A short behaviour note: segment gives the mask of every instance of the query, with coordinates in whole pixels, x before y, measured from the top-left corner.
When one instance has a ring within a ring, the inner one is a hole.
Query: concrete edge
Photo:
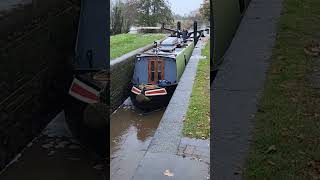
[[[203,49],[211,36],[205,38],[205,40],[199,41],[194,50],[177,87],[162,118],[153,138],[152,139],[147,151],[155,153],[165,153],[176,154],[182,137],[183,122],[185,118],[189,106],[189,102],[191,95],[195,78],[197,71],[198,63],[200,60],[202,47]]]

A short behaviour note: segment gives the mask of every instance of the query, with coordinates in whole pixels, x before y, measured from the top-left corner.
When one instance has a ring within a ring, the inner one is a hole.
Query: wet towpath
[[[103,180],[107,179],[105,173],[104,164],[102,160],[84,150],[79,144],[71,135],[64,120],[64,114],[60,113],[46,128],[39,136],[35,139],[13,160],[8,167],[4,169],[0,175],[0,180],[17,180],[22,179],[29,180],[69,180],[73,179],[82,180]]]
[[[144,156],[154,134],[158,126],[164,112],[164,109],[155,111],[148,113],[143,113],[139,110],[135,109],[130,100],[131,99],[127,99],[111,116],[110,131],[110,150],[111,164],[110,168],[111,176],[110,176],[112,180],[128,180],[132,178],[139,163]]]

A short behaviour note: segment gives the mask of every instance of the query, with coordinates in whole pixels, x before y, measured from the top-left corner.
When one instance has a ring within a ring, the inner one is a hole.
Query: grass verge
[[[159,40],[165,37],[165,35],[163,34],[118,34],[120,35],[115,35],[110,37],[110,48],[111,46],[110,53],[111,59],[113,59],[130,52],[134,50],[145,46],[149,44],[154,42],[155,40]]]
[[[306,56],[303,50],[306,45],[314,38],[319,38],[320,26],[320,0],[284,0],[283,5],[283,11],[279,23],[276,44],[273,50],[272,62],[268,74],[264,91],[259,103],[254,132],[249,154],[243,174],[243,179],[263,179],[300,180],[318,178],[320,177],[320,98],[319,91],[312,88],[308,80],[314,61]]]
[[[183,133],[186,136],[193,138],[199,138],[206,139],[209,137],[210,127],[210,86],[209,88],[210,80],[210,43],[208,42],[205,47],[202,51],[202,55],[207,57],[205,60],[200,60],[198,66],[197,72],[190,101],[189,107],[186,118],[184,122],[184,126]]]

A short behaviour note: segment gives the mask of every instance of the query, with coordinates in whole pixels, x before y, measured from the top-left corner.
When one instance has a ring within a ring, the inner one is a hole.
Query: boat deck
[[[156,55],[160,56],[173,57],[173,58],[183,51],[183,50],[193,42],[192,38],[189,38],[185,44],[184,42],[181,48],[177,48],[176,45],[177,44],[160,44],[158,48],[160,50],[156,52],[154,49],[151,49],[141,54],[140,57],[148,56],[152,56]]]

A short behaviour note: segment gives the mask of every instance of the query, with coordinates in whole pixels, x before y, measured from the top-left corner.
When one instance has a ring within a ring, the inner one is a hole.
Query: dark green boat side
[[[195,30],[189,33],[187,30],[181,31],[179,21],[177,25],[177,30],[172,30],[164,28],[164,25],[162,28],[173,32],[170,37],[168,37],[158,45],[156,42],[154,48],[143,53],[137,56],[135,63],[135,66],[130,95],[131,100],[135,106],[144,111],[149,111],[165,107],[167,106],[171,98],[188,63],[197,42],[204,30],[197,31],[197,22],[194,23]],[[194,39],[190,37],[194,34]]]
[[[210,47],[213,48],[212,66],[216,67],[220,63],[223,61],[223,57],[229,46],[237,30],[237,28],[240,23],[242,17],[245,12],[245,10],[249,4],[250,0],[234,0],[230,1],[222,0],[212,0],[211,5],[212,18],[214,23],[211,27],[214,33],[213,40],[213,46]],[[226,14],[226,9],[228,11]]]

